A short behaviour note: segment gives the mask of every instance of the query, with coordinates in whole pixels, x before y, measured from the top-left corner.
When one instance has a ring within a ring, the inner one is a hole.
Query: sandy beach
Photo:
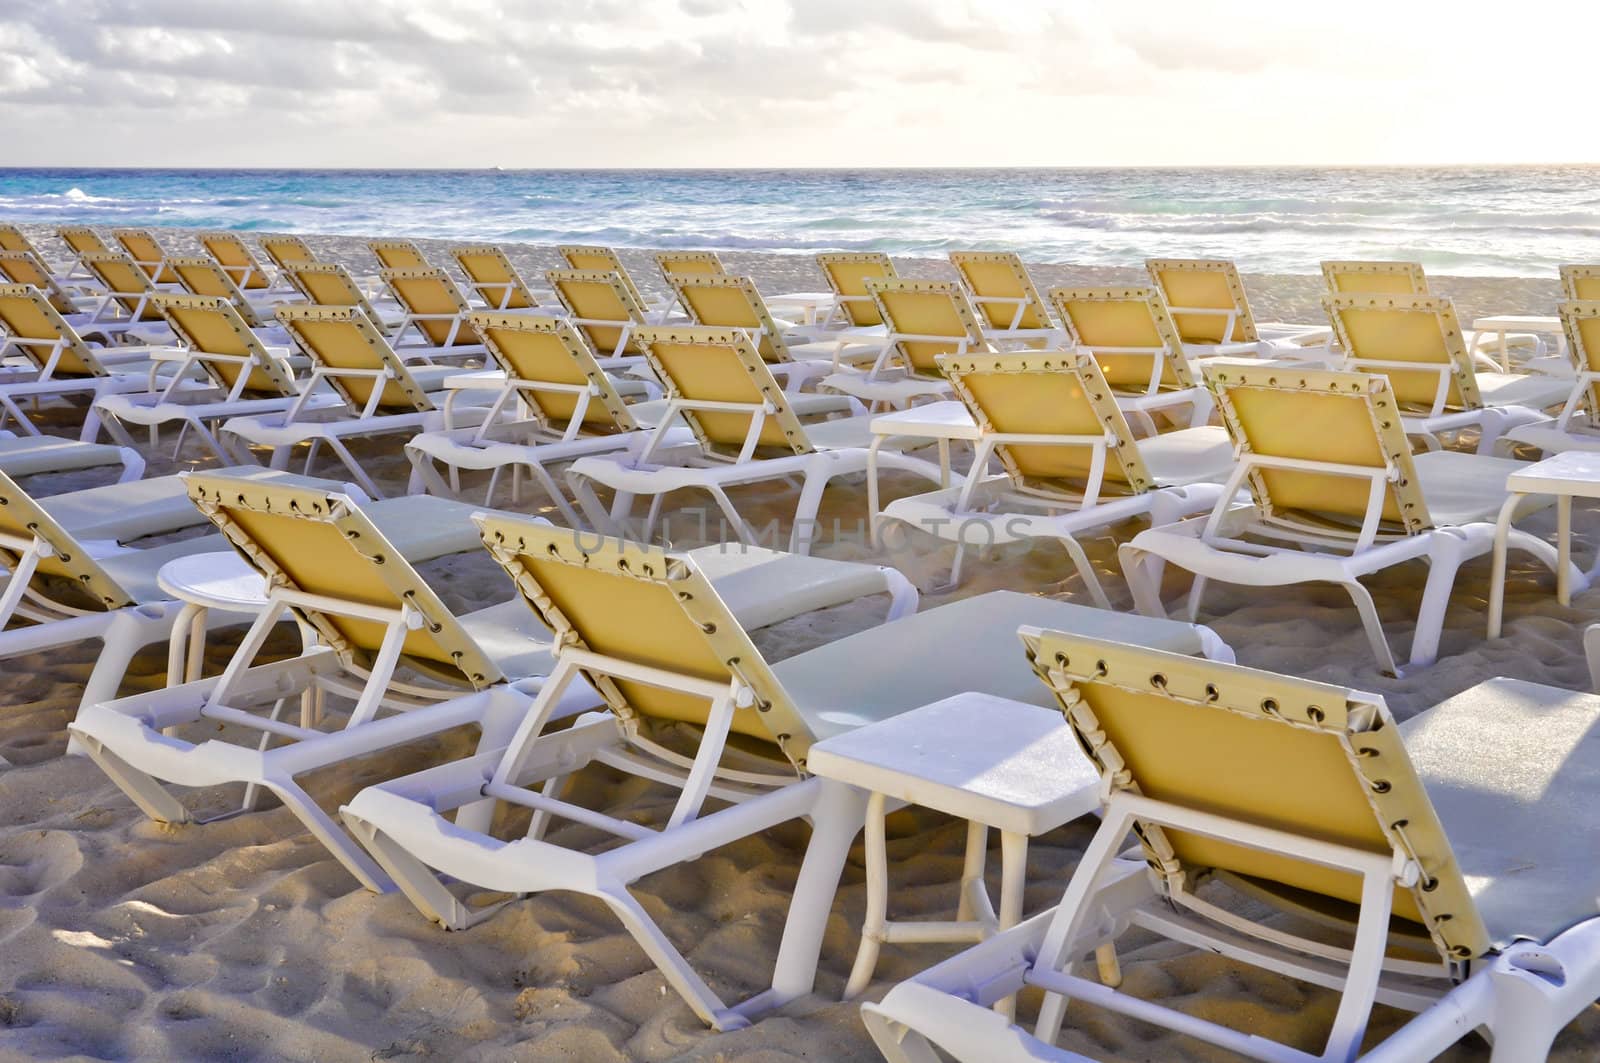
[[[449,934],[423,921],[404,897],[364,892],[281,807],[201,826],[165,828],[146,820],[88,759],[65,756],[66,732],[94,656],[87,647],[0,662],[7,704],[0,721],[0,859],[0,1058],[205,1058],[321,1060],[832,1060],[876,1058],[853,1003],[839,1003],[865,905],[858,847],[834,905],[815,995],[743,1031],[718,1035],[703,1027],[600,904],[554,893],[515,903],[473,930]],[[1484,640],[1489,559],[1467,563],[1455,587],[1437,663],[1392,680],[1377,673],[1354,610],[1338,587],[1214,588],[1201,618],[1233,646],[1241,663],[1379,692],[1402,719],[1494,675],[1587,689],[1582,630],[1600,619],[1600,590],[1559,606],[1550,573],[1513,553],[1507,585],[1505,638]],[[640,899],[718,993],[740,999],[766,986],[807,832],[793,824],[644,880]],[[1317,1052],[1335,1008],[1336,996],[1208,955],[1135,935],[1122,948],[1127,990]],[[891,818],[892,916],[950,918],[961,861],[962,824],[932,813],[911,810]],[[1074,1004],[1062,1045],[1113,1061],[1224,1060],[1226,1052]],[[1043,544],[995,550],[954,594],[924,596],[923,607],[1002,587],[1089,603],[1062,550]],[[1440,276],[1434,290],[1453,298],[1463,323],[1488,313],[1552,314],[1557,281]],[[774,661],[875,622],[884,603],[870,600],[786,622],[758,634],[757,645]],[[1033,842],[1027,911],[1055,903],[1093,828],[1082,820]],[[1320,323],[1320,275],[1245,275],[1257,319]],[[452,607],[478,608],[511,598],[511,586],[486,555],[467,555],[425,569]],[[892,563],[925,588],[947,570],[952,548],[914,535],[902,550],[875,553],[857,538],[817,546],[823,556]],[[1368,581],[1392,644],[1407,650],[1426,570],[1419,562]],[[730,271],[748,273],[765,294],[825,288],[811,257],[734,252],[721,256]],[[468,752],[465,742],[424,760],[399,756],[310,780],[312,794],[332,808],[369,782]],[[940,946],[886,946],[869,998],[950,953]],[[1135,261],[1123,270],[1029,263],[1040,286],[1144,282]],[[1084,541],[1118,607],[1130,607],[1115,552],[1139,524]],[[1592,1008],[1557,1040],[1553,1060],[1596,1059],[1600,1012]],[[865,486],[856,478],[828,492],[821,518],[852,526],[865,512]],[[376,266],[359,237],[311,237],[313,249],[366,275]],[[403,490],[404,466],[392,441],[359,451],[386,488]],[[758,524],[793,510],[782,484],[746,493],[743,509]],[[599,774],[590,796],[599,807],[664,800]],[[1600,543],[1596,509],[1580,502],[1575,517],[1575,555],[1586,567]],[[561,263],[553,248],[503,244],[529,278]],[[147,689],[164,681],[164,649],[140,657],[124,690]],[[149,476],[203,466],[192,449],[175,459],[168,448],[150,456]],[[664,291],[646,252],[621,252],[625,264],[646,287]],[[950,276],[944,261],[896,258],[904,276]],[[205,815],[225,811],[232,794],[199,791],[184,800]],[[1368,1041],[1393,1031],[1407,1016],[1380,1006]],[[189,231],[160,231],[173,251],[199,253]],[[1486,1060],[1485,1046],[1471,1039],[1443,1059]],[[1553,535],[1553,510],[1524,522],[1535,534]],[[916,480],[889,476],[889,498],[918,489]],[[417,241],[441,265],[450,243]],[[37,226],[25,228],[52,252],[56,241]],[[53,477],[48,486],[59,491],[85,478]],[[212,647],[213,667],[227,659],[227,644]]]

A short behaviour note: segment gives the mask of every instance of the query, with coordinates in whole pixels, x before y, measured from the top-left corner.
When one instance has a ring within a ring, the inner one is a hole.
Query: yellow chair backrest
[[[726,687],[738,680],[754,695],[750,707],[736,709],[730,730],[775,745],[799,768],[816,739],[748,636],[691,558],[651,546],[558,528],[508,514],[488,513],[475,516],[489,551],[506,570],[529,605],[553,632],[558,647],[604,655],[622,665],[643,666]],[[616,677],[598,666],[584,669],[584,675],[627,726],[648,719],[706,723],[710,702],[689,693]]]
[[[1567,300],[1586,301],[1600,300],[1600,265],[1574,265],[1561,265],[1560,272],[1564,296]]]
[[[548,384],[586,387],[590,396],[584,411],[583,429],[590,434],[611,434],[636,430],[638,426],[609,377],[602,371],[579,332],[565,319],[535,315],[481,311],[470,314],[467,321],[495,362],[513,379]],[[577,394],[526,387],[520,394],[542,424],[554,430],[564,430],[577,411]]]
[[[398,610],[407,605],[421,614],[424,622],[406,635],[402,651],[408,663],[438,678],[480,690],[503,678],[499,670],[430,587],[355,502],[328,482],[294,476],[277,479],[243,478],[223,472],[185,473],[189,497],[268,581],[269,594],[276,586],[364,606]],[[384,625],[376,620],[342,616],[301,603],[293,609],[349,666],[369,668],[383,641]]]
[[[1154,485],[1113,392],[1092,355],[1072,352],[1022,352],[965,356],[942,356],[939,361],[957,394],[986,432],[1013,435],[1077,437],[1108,441],[1102,474],[1105,493],[1142,493]],[[1091,470],[1094,446],[1088,442],[1074,444],[1015,441],[997,444],[995,452],[1016,487],[1049,497],[1080,497]]]
[[[237,234],[230,232],[203,232],[196,236],[204,249],[227,273],[234,283],[246,291],[266,289],[270,287],[270,282],[264,269],[249,248]]]
[[[332,263],[289,264],[282,273],[312,304],[324,306],[352,306],[360,309],[376,324],[381,324],[381,320],[355,280],[344,266]]]
[[[613,249],[601,246],[583,245],[559,245],[558,251],[570,270],[594,273],[614,272],[635,303],[642,308],[647,306],[647,302]]]
[[[1320,264],[1328,291],[1336,293],[1405,294],[1428,294],[1428,283],[1421,264],[1408,261],[1325,261]]]
[[[1019,256],[1010,252],[975,252],[953,251],[948,254],[973,305],[981,314],[986,328],[1000,330],[1015,328],[1026,329],[1049,329],[1052,325],[1042,299]],[[1023,300],[1020,318],[1015,300]]]
[[[1393,913],[1426,929],[1444,959],[1461,961],[1483,954],[1492,944],[1435,810],[1407,752],[1396,722],[1381,697],[1288,676],[1081,636],[1023,629],[1024,649],[1039,677],[1054,690],[1072,728],[1113,794],[1130,794],[1384,857],[1400,856],[1420,864],[1414,884],[1394,886]],[[1191,888],[1207,871],[1222,871],[1350,904],[1361,903],[1362,879],[1353,872],[1146,820],[1135,831],[1153,871],[1174,892]]]
[[[887,254],[876,252],[858,253],[821,253],[815,257],[834,294],[838,296],[851,325],[857,327],[868,327],[882,324],[883,320],[866,286],[867,279],[895,279],[897,274],[892,262]]]
[[[53,307],[62,314],[72,314],[78,311],[72,299],[57,284],[45,263],[30,251],[0,251],[0,277],[8,283],[33,286],[44,294]]]
[[[895,350],[914,374],[925,376],[938,376],[937,357],[946,354],[964,354],[986,349],[982,333],[964,295],[954,282],[894,279],[868,280],[866,286],[891,334],[913,338],[896,339]]]
[[[30,595],[48,602],[59,603],[69,610],[107,611],[135,604],[135,597],[99,565],[81,544],[7,474],[0,472],[0,560],[8,570],[14,571],[21,555],[37,540],[46,544],[51,551],[40,557],[29,585]]]
[[[0,251],[31,253],[38,256],[38,251],[24,233],[17,226],[8,224],[0,224]]]
[[[385,268],[378,274],[396,299],[410,314],[420,316],[416,324],[433,346],[476,344],[476,339],[460,319],[469,309],[454,281],[442,269],[424,268]]]
[[[319,261],[316,255],[300,237],[288,235],[275,235],[258,237],[260,245],[271,260],[281,270],[297,264],[311,264]]]
[[[378,260],[382,269],[428,269],[433,267],[412,240],[370,240],[367,245]]]
[[[0,285],[0,329],[18,342],[15,347],[31,359],[41,370],[47,365],[52,350],[60,348],[53,376],[74,378],[107,376],[107,371],[92,350],[64,320],[39,290],[31,285]]]
[[[621,352],[616,350],[623,339],[623,325],[638,325],[644,322],[643,309],[617,271],[548,270],[547,280],[594,350],[603,358],[618,353],[640,353],[636,338],[631,336]]]
[[[477,293],[490,308],[500,310],[520,310],[536,308],[538,304],[518,272],[502,249],[496,246],[473,246],[453,249],[452,254]]]
[[[666,389],[666,398],[700,402],[739,403],[766,410],[759,433],[756,457],[806,453],[813,450],[804,430],[782,391],[744,331],[706,326],[643,326],[637,333],[649,362]],[[755,413],[738,410],[685,410],[681,413],[707,454],[728,458],[738,456],[747,441]]]
[[[1402,423],[1399,405],[1386,377],[1375,374],[1210,364],[1203,369],[1231,438],[1242,456],[1388,471],[1382,498],[1382,533],[1393,536],[1415,534],[1432,526]],[[1248,479],[1256,505],[1265,518],[1321,535],[1353,538],[1371,500],[1371,480],[1314,468],[1257,465]]]
[[[177,283],[178,279],[165,261],[168,256],[150,231],[139,229],[114,229],[112,235],[125,251],[156,284]]]
[[[1332,326],[1352,369],[1386,374],[1402,407],[1414,409],[1433,409],[1440,391],[1440,370],[1448,371],[1449,382],[1444,409],[1476,409],[1482,406],[1471,357],[1449,298],[1423,295],[1331,294],[1323,297]],[[1427,365],[1433,369],[1413,371],[1395,367],[1396,363]]]
[[[426,412],[435,408],[380,332],[358,307],[279,306],[275,314],[299,349],[318,366],[331,370],[387,370],[376,412]],[[377,378],[333,375],[325,378],[354,413],[364,410],[380,382]]]
[[[674,251],[657,253],[653,256],[664,279],[670,284],[677,276],[692,276],[722,275],[726,272],[716,253],[708,251]]]
[[[135,320],[151,322],[162,320],[160,313],[150,303],[148,297],[158,291],[147,274],[124,253],[113,251],[100,252],[83,252],[78,258],[104,288],[129,315],[137,315]]]
[[[153,297],[154,304],[163,311],[170,328],[194,354],[250,359],[247,363],[199,358],[199,364],[220,388],[231,391],[239,381],[241,373],[249,372],[242,393],[247,396],[270,397],[291,397],[299,392],[280,360],[269,353],[229,299],[218,297],[162,293]]]
[[[1048,295],[1065,328],[1070,343],[1092,352],[1111,387],[1119,392],[1141,394],[1148,392],[1160,360],[1159,388],[1180,389],[1194,386],[1195,382],[1175,326],[1155,289],[1147,287],[1053,288]]]
[[[764,360],[770,363],[790,361],[787,348],[761,296],[749,277],[703,274],[699,275],[678,275],[671,280],[679,300],[695,323],[710,326],[745,330],[752,338],[759,337],[758,350]]]
[[[185,257],[170,257],[166,263],[178,282],[191,294],[225,299],[233,304],[241,317],[253,328],[261,327],[267,322],[256,309],[222,266],[210,257]]]
[[[1569,354],[1577,370],[1584,373],[1600,374],[1600,299],[1594,300],[1566,300],[1559,304],[1558,310],[1569,345]],[[1592,420],[1600,417],[1600,376],[1585,389],[1585,406]]]
[[[1191,259],[1153,259],[1146,262],[1147,271],[1167,306],[1183,342],[1203,345],[1227,342],[1254,343],[1259,339],[1242,282],[1232,261]],[[1208,312],[1187,313],[1183,310]]]
[[[85,253],[108,253],[114,250],[93,228],[81,226],[64,226],[57,229],[57,234],[74,254],[79,257]]]

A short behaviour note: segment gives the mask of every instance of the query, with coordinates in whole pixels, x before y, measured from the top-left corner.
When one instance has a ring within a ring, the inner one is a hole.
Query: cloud
[[[1516,21],[1453,10],[1449,19],[1380,0],[1349,0],[1340,13],[1264,0],[1150,0],[1136,8],[1030,0],[593,0],[576,5],[500,0],[276,0],[270,4],[183,0],[0,0],[0,130],[12,165],[607,166],[1074,164],[1304,160],[1248,136],[1249,129],[1302,126],[1293,142],[1325,152],[1331,131],[1306,124],[1332,115],[1348,125],[1355,150],[1393,151],[1404,144],[1393,102],[1448,112],[1422,141],[1474,138],[1485,113],[1506,117],[1520,130],[1559,113],[1560,84],[1514,77],[1513,66],[1537,51],[1542,72],[1580,84],[1584,42],[1600,30],[1593,7],[1527,0]],[[1364,117],[1337,113],[1340,107],[1368,107]]]

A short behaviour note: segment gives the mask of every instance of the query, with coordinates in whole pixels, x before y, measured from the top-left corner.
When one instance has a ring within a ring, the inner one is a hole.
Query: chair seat
[[[883,573],[877,566],[776,551],[734,543],[704,546],[688,552],[699,568],[714,584],[719,596],[746,629],[756,629],[793,617],[889,590]]]
[[[1485,406],[1493,408],[1514,405],[1539,409],[1564,403],[1572,391],[1572,381],[1541,374],[1506,374],[1490,372],[1479,372],[1475,374],[1481,398]]]
[[[37,500],[40,506],[65,529],[81,540],[105,539],[126,542],[146,536],[166,533],[206,523],[206,519],[190,501],[184,483],[175,475],[91,488]]]
[[[1010,591],[995,591],[946,604],[851,636],[773,664],[772,669],[819,740],[969,690],[1047,707],[1054,705],[1052,692],[1025,667],[1015,667],[1021,646],[1017,629],[1025,626],[1067,631],[1189,654],[1217,655],[1222,646],[1208,629],[1181,622],[1109,611]]]
[[[131,550],[96,558],[96,563],[139,604],[168,600],[172,596],[159,587],[157,579],[160,569],[170,561],[199,554],[214,553],[232,554],[232,547],[221,533],[213,533],[151,548]]]
[[[1139,440],[1137,444],[1140,457],[1157,483],[1164,486],[1180,485],[1202,481],[1219,482],[1227,478],[1234,463],[1233,446],[1225,428],[1210,425],[1177,430]]]
[[[121,463],[123,459],[122,449],[116,446],[48,436],[0,437],[0,470],[12,477],[83,470]]]
[[[1468,887],[1497,949],[1521,938],[1545,941],[1581,921],[1600,916],[1600,868],[1591,843],[1596,808],[1600,808],[1600,696],[1498,677],[1475,686],[1400,724],[1407,750],[1445,829]]]
[[[1506,480],[1511,473],[1527,467],[1527,463],[1512,459],[1449,451],[1430,451],[1414,455],[1413,461],[1432,522],[1436,525],[1458,525],[1495,519],[1507,496]],[[1552,496],[1527,496],[1515,511],[1518,518],[1553,504]]]

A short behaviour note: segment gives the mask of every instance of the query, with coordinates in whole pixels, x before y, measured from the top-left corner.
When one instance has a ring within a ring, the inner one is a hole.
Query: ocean
[[[1560,167],[1339,169],[1070,169],[599,171],[412,171],[0,169],[0,220],[18,223],[180,227],[512,241],[539,244],[582,242],[628,247],[748,250],[803,254],[826,250],[878,250],[900,255],[935,256],[960,248],[1017,250],[1027,261],[1129,266],[1151,256],[1230,257],[1251,273],[1311,273],[1327,258],[1419,259],[1431,273],[1550,277],[1562,262],[1600,262],[1600,166]]]

